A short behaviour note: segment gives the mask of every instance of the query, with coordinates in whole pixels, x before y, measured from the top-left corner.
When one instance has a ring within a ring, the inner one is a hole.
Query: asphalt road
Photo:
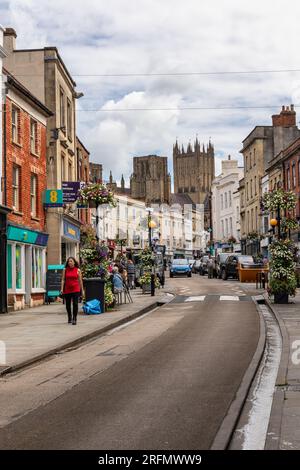
[[[13,421],[0,429],[0,449],[176,449],[209,449],[256,349],[259,333],[259,318],[254,304],[248,296],[240,300],[241,292],[236,283],[211,280],[194,275],[192,279],[176,279],[168,281],[173,288],[177,288],[180,297],[123,330],[122,344],[117,345],[130,349],[130,342],[137,341],[138,331],[143,332],[144,339],[138,347],[133,347],[130,353],[72,387],[56,398]],[[233,300],[220,300],[220,295],[235,295]],[[188,296],[206,296],[197,299],[187,303]],[[113,356],[117,349],[110,349],[106,354]],[[155,334],[149,338],[155,324]],[[32,393],[38,393],[37,388],[32,388]],[[48,385],[55,387],[55,381]],[[43,367],[47,369],[47,361]]]

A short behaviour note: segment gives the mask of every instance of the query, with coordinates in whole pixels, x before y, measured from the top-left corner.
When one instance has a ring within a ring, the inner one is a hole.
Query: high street
[[[195,275],[190,279],[168,279],[167,289],[175,291],[177,295],[172,302],[151,312],[129,324],[106,334],[78,348],[53,357],[35,366],[1,379],[0,420],[0,448],[6,449],[209,449],[233,399],[256,349],[259,335],[259,316],[248,292],[242,290],[237,282],[212,280]]]

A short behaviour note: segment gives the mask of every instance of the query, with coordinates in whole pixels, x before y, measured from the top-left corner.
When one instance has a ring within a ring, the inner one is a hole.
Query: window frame
[[[20,108],[13,103],[12,102],[11,113],[11,139],[12,143],[19,145],[20,145]],[[15,111],[16,121],[16,123],[13,118],[14,114]],[[16,138],[14,138],[14,134],[16,134]]]
[[[38,155],[38,125],[37,121],[33,118],[30,118],[30,150],[31,154]],[[33,124],[34,132],[35,133],[32,133],[32,126]]]
[[[38,177],[35,173],[31,173],[30,178],[30,203],[31,217],[33,218],[37,218],[38,216],[38,199],[37,195],[38,191]],[[33,181],[36,182],[32,186]],[[34,211],[32,210],[33,208],[34,206]],[[34,201],[34,205],[33,207],[33,203]],[[34,192],[33,190],[34,187]]]
[[[20,183],[21,177],[21,168],[19,165],[13,164],[13,168],[12,169],[13,173],[12,178],[12,188],[13,192],[12,197],[12,206],[14,211],[16,212],[20,212],[21,210],[21,187]],[[15,170],[16,172],[17,177],[15,179]],[[17,200],[17,205],[15,205],[15,200]],[[17,195],[16,199],[15,195]]]

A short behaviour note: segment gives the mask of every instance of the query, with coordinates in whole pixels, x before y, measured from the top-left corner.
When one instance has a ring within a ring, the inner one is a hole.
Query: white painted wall
[[[240,206],[238,188],[239,184],[239,180],[243,178],[243,168],[238,167],[238,160],[224,160],[222,163],[222,173],[212,182],[212,208],[213,230],[213,237],[215,241],[227,241],[228,238],[232,236],[239,240],[240,238],[240,225],[238,209]]]

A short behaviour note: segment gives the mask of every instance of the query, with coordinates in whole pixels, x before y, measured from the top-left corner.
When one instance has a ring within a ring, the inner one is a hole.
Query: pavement
[[[265,450],[300,450],[300,293],[298,289],[297,296],[289,298],[289,304],[282,305],[271,302],[265,294],[266,301],[269,307],[273,312],[278,322],[282,337],[282,352],[280,364],[276,381],[276,385],[273,398],[273,402],[266,443]]]
[[[167,293],[166,289],[158,289],[154,298],[149,294],[142,294],[140,289],[132,290],[133,303],[122,304],[114,309],[99,315],[85,315],[82,311],[82,304],[80,304],[77,325],[68,324],[65,306],[61,302],[23,310],[0,315],[0,376],[21,369],[66,349],[74,347],[107,331],[117,327],[171,300],[173,296]]]

